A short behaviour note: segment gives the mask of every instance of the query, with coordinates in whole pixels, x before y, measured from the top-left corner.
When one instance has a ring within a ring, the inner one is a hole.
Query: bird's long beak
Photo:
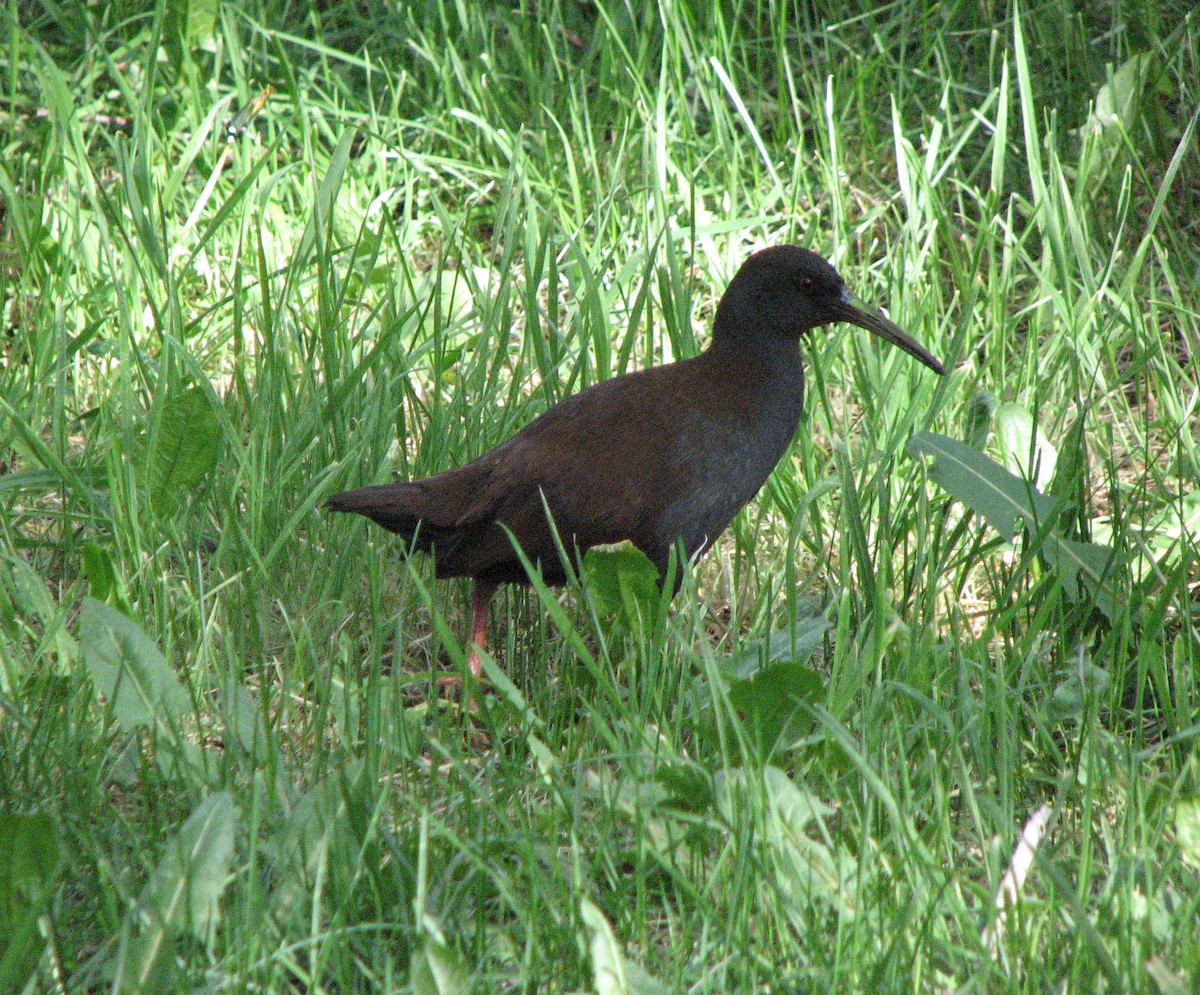
[[[848,322],[872,332],[889,342],[899,347],[940,375],[945,375],[945,370],[941,362],[930,353],[906,332],[861,301],[847,290],[843,290],[841,299],[835,309],[839,319]]]

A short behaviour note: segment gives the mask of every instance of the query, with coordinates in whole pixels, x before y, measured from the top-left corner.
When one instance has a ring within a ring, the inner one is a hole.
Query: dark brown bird
[[[600,382],[558,403],[505,442],[466,465],[424,479],[355,489],[330,497],[328,508],[364,515],[433,556],[437,578],[473,578],[471,672],[480,676],[478,649],[485,643],[488,603],[497,584],[529,581],[504,525],[549,584],[564,584],[566,577],[546,514],[548,509],[565,549],[573,551],[627,539],[644,551],[665,578],[671,552],[680,541],[689,558],[708,549],[738,512],[756,493],[787,450],[800,422],[804,383],[799,340],[812,329],[839,320],[865,328],[901,348],[941,375],[942,364],[900,328],[856,299],[828,261],[798,246],[779,246],[750,255],[718,304],[711,346],[699,356]]]

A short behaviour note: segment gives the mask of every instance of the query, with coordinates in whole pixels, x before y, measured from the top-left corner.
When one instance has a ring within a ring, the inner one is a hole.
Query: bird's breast
[[[658,523],[658,532],[665,537],[681,537],[690,556],[709,547],[743,506],[753,498],[789,448],[801,416],[802,385],[791,396],[767,399],[776,401],[735,417],[724,411],[719,418],[699,413],[688,419],[676,438],[668,468],[680,481],[673,500],[664,507]]]

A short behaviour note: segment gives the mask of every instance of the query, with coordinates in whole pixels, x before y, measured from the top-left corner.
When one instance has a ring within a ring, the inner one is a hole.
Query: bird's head
[[[833,266],[820,256],[799,246],[785,245],[765,249],[750,256],[735,275],[719,304],[714,331],[714,345],[723,344],[741,347],[763,337],[795,340],[815,328],[836,321],[846,321],[868,330],[899,347],[939,374],[944,374],[944,368],[938,360],[903,330],[853,295]]]

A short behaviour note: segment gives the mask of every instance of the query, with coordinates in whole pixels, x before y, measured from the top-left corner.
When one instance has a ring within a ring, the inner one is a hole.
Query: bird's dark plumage
[[[855,300],[834,268],[820,256],[797,246],[779,246],[750,255],[718,304],[711,347],[696,357],[597,383],[557,404],[505,442],[466,465],[421,480],[358,488],[329,498],[331,510],[360,513],[433,555],[437,577],[473,577],[483,597],[476,600],[477,612],[496,583],[528,580],[503,524],[552,585],[566,580],[546,511],[547,507],[567,551],[628,539],[647,554],[665,577],[671,551],[681,539],[689,557],[706,550],[757,491],[790,445],[801,416],[804,383],[799,339],[813,328],[839,320],[857,324],[900,346],[936,372],[944,373],[940,363],[899,328]]]

